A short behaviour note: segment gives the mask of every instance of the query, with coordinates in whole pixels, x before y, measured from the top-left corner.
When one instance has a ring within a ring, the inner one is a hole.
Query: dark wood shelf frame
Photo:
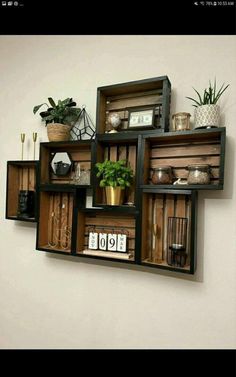
[[[155,128],[154,132],[167,132],[169,128],[170,99],[171,95],[171,84],[169,79],[166,75],[161,77],[158,77],[113,85],[100,87],[97,90],[97,113],[96,118],[97,130],[97,134],[105,134],[105,132],[109,131],[109,126],[107,123],[107,119],[110,113],[114,112],[118,113],[121,119],[121,124],[119,129],[120,133],[134,132],[127,129],[129,113],[129,109],[134,108],[147,108],[154,107],[154,122]],[[147,132],[140,130],[140,134]]]
[[[10,161],[7,161],[7,171],[6,194],[6,207],[5,218],[11,220],[23,221],[28,222],[37,222],[37,216],[38,218],[37,209],[37,198],[38,176],[38,169],[39,161],[35,160],[14,160]],[[17,216],[18,206],[18,196],[20,190],[31,190],[35,192],[35,213],[34,217],[30,218],[25,218]]]
[[[155,186],[165,189],[175,189],[212,190],[222,190],[224,181],[225,138],[225,128],[212,128],[212,129],[172,132],[161,134],[156,136],[148,135],[143,136],[143,143],[140,156],[140,161],[142,173],[139,184],[142,189]],[[151,181],[151,173],[152,169],[160,166],[167,165],[173,168],[174,181],[180,178],[186,180],[188,173],[187,166],[191,164],[209,164],[211,168],[211,175],[210,184],[202,185],[153,185]]]

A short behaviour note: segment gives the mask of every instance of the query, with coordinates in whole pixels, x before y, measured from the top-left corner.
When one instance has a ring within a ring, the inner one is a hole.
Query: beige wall
[[[1,173],[0,202],[0,348],[236,348],[236,220],[235,167],[236,110],[236,36],[0,36],[0,114],[1,150],[0,169]],[[114,263],[86,262],[78,258],[54,256],[35,250],[36,234],[36,225],[5,220],[5,196],[6,160],[20,159],[20,132],[26,132],[25,159],[33,159],[32,132],[38,132],[41,141],[47,141],[46,130],[39,117],[32,114],[33,106],[42,102],[49,96],[60,98],[71,96],[81,105],[86,104],[88,113],[95,119],[96,103],[96,88],[100,86],[153,77],[168,75],[172,84],[172,105],[171,112],[186,111],[193,113],[193,108],[185,96],[193,96],[193,87],[201,89],[207,85],[209,79],[217,78],[218,83],[230,83],[230,87],[221,99],[222,123],[227,129],[227,142],[225,176],[225,190],[221,192],[201,192],[199,196],[198,237],[198,268],[195,276],[181,276],[163,272],[128,269]]]

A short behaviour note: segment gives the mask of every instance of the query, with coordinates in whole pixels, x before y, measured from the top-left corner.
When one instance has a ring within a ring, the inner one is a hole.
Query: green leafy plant
[[[204,90],[202,97],[195,88],[193,88],[194,90],[197,94],[198,98],[197,100],[191,97],[185,97],[187,98],[194,102],[196,104],[193,104],[194,107],[198,107],[203,105],[212,104],[216,104],[219,99],[225,91],[228,88],[229,84],[225,86],[224,82],[218,91],[218,89],[216,87],[216,78],[214,81],[214,87],[211,83],[211,81],[209,81],[209,88]]]
[[[97,174],[96,175],[97,177],[101,177],[100,183],[100,187],[104,187],[108,186],[115,187],[121,187],[121,189],[125,189],[126,187],[130,187],[131,184],[134,176],[133,171],[130,167],[127,166],[127,161],[125,160],[121,160],[114,162],[106,159],[104,162],[100,163],[96,163]]]
[[[50,96],[48,99],[49,104],[45,103],[38,105],[33,108],[33,113],[36,114],[41,107],[45,105],[46,107],[47,105],[47,110],[39,113],[43,121],[45,121],[45,125],[46,127],[48,123],[59,123],[68,125],[73,126],[76,122],[81,111],[81,109],[79,108],[75,108],[76,104],[77,103],[72,100],[72,98],[67,98],[64,100],[58,100],[57,105],[55,102]]]

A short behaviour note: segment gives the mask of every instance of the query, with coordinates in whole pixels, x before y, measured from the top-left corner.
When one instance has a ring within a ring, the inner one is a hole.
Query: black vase
[[[34,210],[35,204],[35,193],[34,191],[26,190],[20,190],[18,196],[18,209],[17,216],[23,218],[31,218],[35,216]]]

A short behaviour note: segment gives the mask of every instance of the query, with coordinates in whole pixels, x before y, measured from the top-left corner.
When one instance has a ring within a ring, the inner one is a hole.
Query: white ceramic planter
[[[202,127],[208,127],[212,126],[217,127],[219,126],[220,118],[220,107],[217,105],[209,104],[211,105],[204,105],[200,106],[195,109],[195,128]]]

